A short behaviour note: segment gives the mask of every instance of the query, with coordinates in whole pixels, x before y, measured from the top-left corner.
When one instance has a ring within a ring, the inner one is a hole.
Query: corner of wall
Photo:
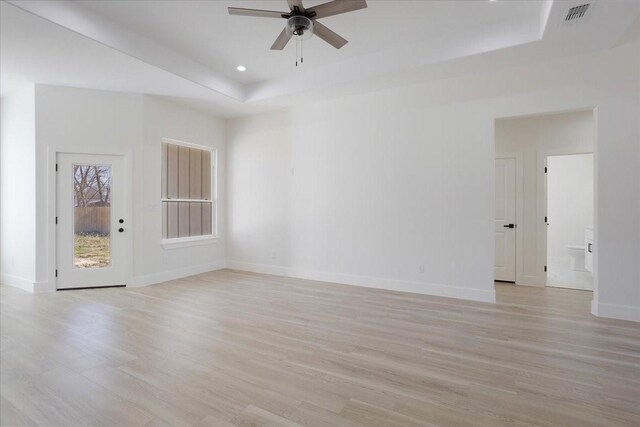
[[[35,205],[36,201],[35,186],[35,84],[29,84],[14,90],[2,97],[1,103],[0,152],[0,235],[0,270],[2,283],[32,292],[35,273]],[[21,189],[17,189],[14,183],[14,176],[23,176]]]
[[[205,264],[185,267],[148,275],[133,277],[131,281],[126,285],[129,287],[143,287],[173,280],[186,278],[190,276],[216,271],[226,268],[226,262],[221,260]]]

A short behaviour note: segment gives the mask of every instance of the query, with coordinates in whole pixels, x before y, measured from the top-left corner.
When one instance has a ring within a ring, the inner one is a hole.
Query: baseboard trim
[[[56,291],[56,284],[54,281],[53,283],[47,282],[35,282],[33,288],[33,292],[35,293],[39,293],[52,292]]]
[[[598,303],[593,299],[591,306],[591,311],[594,316],[629,321],[640,322],[640,307],[621,305]]]
[[[226,266],[230,269],[288,277],[365,287],[445,297],[485,302],[495,303],[495,291],[449,286],[437,284],[361,276],[317,271],[278,266],[231,261],[227,261]]]
[[[225,260],[215,262],[182,268],[148,275],[135,277],[132,282],[127,284],[128,287],[142,287],[165,282],[172,280],[180,279],[191,276],[208,272],[224,269],[226,266]]]
[[[28,292],[33,293],[34,289],[35,282],[20,277],[7,274],[3,273],[0,277],[0,281],[5,285],[10,286],[21,289]]]

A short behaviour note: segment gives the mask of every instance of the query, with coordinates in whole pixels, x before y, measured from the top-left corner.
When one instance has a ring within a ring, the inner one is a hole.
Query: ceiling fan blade
[[[289,12],[282,12],[265,10],[251,9],[231,7],[227,7],[230,15],[251,16],[260,17],[279,18],[283,18],[283,15],[289,16]]]
[[[289,7],[291,10],[292,11],[295,9],[293,8],[297,6],[300,11],[302,12],[306,11],[305,10],[302,4],[302,0],[287,0]]]
[[[307,9],[307,13],[315,12],[316,14],[313,19],[317,19],[335,15],[353,11],[363,9],[367,7],[366,0],[335,0]]]
[[[348,41],[322,24],[317,21],[313,21],[313,33],[331,45],[338,49],[339,49],[348,43]]]
[[[288,35],[285,27],[282,31],[271,47],[271,50],[283,50],[289,41],[291,37],[292,36]]]

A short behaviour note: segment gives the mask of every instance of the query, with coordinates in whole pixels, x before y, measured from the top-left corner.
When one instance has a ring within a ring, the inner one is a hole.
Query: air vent
[[[584,18],[587,14],[590,7],[589,3],[577,6],[576,6],[569,9],[565,17],[564,21],[565,23],[569,22],[573,22],[580,19]]]

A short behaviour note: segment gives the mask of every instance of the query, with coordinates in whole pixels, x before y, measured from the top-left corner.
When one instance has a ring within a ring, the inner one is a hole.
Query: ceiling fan
[[[274,18],[283,18],[287,20],[287,24],[273,44],[270,50],[282,50],[293,36],[306,38],[314,34],[326,42],[338,49],[344,46],[348,41],[316,20],[318,19],[366,8],[367,6],[366,0],[335,0],[306,9],[304,7],[301,0],[287,0],[291,12],[282,12],[265,10],[228,7],[228,11],[232,15],[250,16]]]

